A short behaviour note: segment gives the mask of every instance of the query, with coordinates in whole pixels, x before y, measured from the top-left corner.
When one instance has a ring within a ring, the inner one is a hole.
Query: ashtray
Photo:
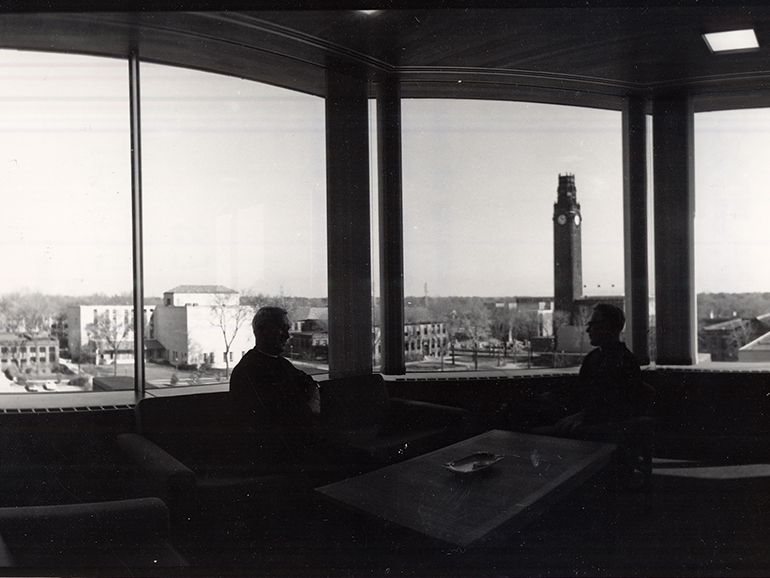
[[[484,452],[476,453],[455,461],[443,464],[444,467],[454,472],[461,473],[470,473],[486,469],[503,459],[506,456]]]

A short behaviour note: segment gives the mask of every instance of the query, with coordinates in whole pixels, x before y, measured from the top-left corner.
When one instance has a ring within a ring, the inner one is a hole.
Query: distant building
[[[303,307],[293,313],[291,340],[287,345],[287,354],[294,358],[321,361],[328,359],[328,307]],[[449,340],[447,329],[444,323],[426,321],[417,323],[404,323],[404,343],[406,360],[421,360],[427,357],[437,357],[446,351]],[[376,363],[381,355],[380,325],[373,325],[373,358]]]
[[[550,337],[553,333],[553,324],[554,298],[549,296],[545,297],[541,296],[518,296],[494,301],[493,305],[495,309],[499,309],[514,310],[524,312],[534,312],[537,318],[537,333],[531,337]]]
[[[770,330],[770,313],[755,318],[747,319],[737,317],[732,319],[714,322],[702,328],[700,332],[701,338],[701,351],[710,354],[712,361],[765,361],[770,359],[764,352],[768,340],[767,335]]]
[[[0,333],[0,370],[5,371],[10,365],[14,365],[21,371],[31,368],[43,370],[48,370],[57,365],[59,360],[59,344],[57,339],[53,338],[48,333],[36,335],[28,333],[21,334],[11,333]]]
[[[252,317],[252,308],[240,305],[240,294],[236,291],[219,285],[181,285],[164,293],[163,305],[155,308],[154,319],[154,340],[151,344],[152,359],[166,361],[175,366],[204,365],[215,368],[233,367],[255,343],[250,325]],[[225,341],[231,341],[229,349]]]
[[[769,330],[749,343],[745,345],[738,350],[738,361],[745,362],[770,362],[770,328]],[[763,319],[763,322],[770,318],[770,314],[766,314],[757,319]]]
[[[449,342],[449,335],[445,324],[440,322],[432,322],[427,321],[418,323],[405,323],[404,328],[405,356],[406,361],[420,360],[430,357],[438,357],[446,353]],[[375,360],[379,360],[381,352],[379,335],[380,327],[375,328],[375,341],[376,345]]]
[[[217,285],[179,285],[163,293],[163,306],[213,306],[221,303],[225,303],[233,305],[238,305],[240,296],[239,292],[223,286]]]
[[[328,361],[328,307],[298,307],[292,314],[291,338],[286,347],[285,355],[292,358],[313,361]]]
[[[68,349],[73,360],[77,360],[85,355],[94,357],[95,363],[134,363],[134,325],[132,305],[76,305],[67,307],[67,329]],[[155,306],[144,306],[145,338],[153,337],[153,313]]]

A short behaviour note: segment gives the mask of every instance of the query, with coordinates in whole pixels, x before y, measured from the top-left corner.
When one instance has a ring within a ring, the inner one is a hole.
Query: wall
[[[186,307],[160,306],[155,309],[154,320],[155,338],[163,345],[166,350],[166,359],[173,363],[173,351],[177,352],[177,363],[185,363],[179,359],[182,355],[186,356],[188,345],[187,334],[188,336]]]

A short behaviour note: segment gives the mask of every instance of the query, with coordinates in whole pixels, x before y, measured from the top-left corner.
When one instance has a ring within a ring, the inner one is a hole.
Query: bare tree
[[[234,340],[243,324],[250,320],[253,309],[252,305],[242,305],[238,300],[237,294],[229,293],[219,293],[215,295],[213,306],[211,305],[211,324],[218,327],[221,332],[225,349],[225,355],[226,375],[229,379],[230,365],[230,351]]]
[[[95,322],[91,323],[86,326],[86,330],[90,338],[94,342],[96,349],[96,360],[98,364],[99,351],[105,343],[113,350],[113,359],[114,375],[117,376],[117,360],[119,351],[121,346],[132,329],[132,324],[125,316],[111,315],[109,310],[95,316]]]
[[[486,338],[489,333],[489,329],[490,315],[489,311],[481,299],[475,297],[470,300],[466,309],[459,313],[458,317],[462,328],[472,341],[473,349],[473,353],[474,369],[478,369],[478,348],[480,341]]]
[[[522,310],[513,308],[508,311],[509,340],[510,340],[513,354],[514,362],[517,362],[517,341],[531,341],[532,338],[537,336],[539,332],[538,312],[533,310]]]
[[[578,308],[574,316],[574,324],[579,330],[578,338],[580,343],[580,353],[582,356],[585,339],[584,335],[589,321],[592,315],[592,308],[581,304]]]
[[[424,319],[432,323],[436,323],[436,329],[439,334],[438,339],[438,351],[441,362],[441,370],[444,371],[444,357],[448,354],[454,339],[457,325],[456,320],[456,315],[452,309],[447,303],[440,300],[431,300],[428,308],[425,308],[424,315]],[[409,309],[418,309],[411,305],[405,308],[405,323],[408,323],[407,319],[409,314]],[[443,335],[441,335],[441,329],[443,329]]]

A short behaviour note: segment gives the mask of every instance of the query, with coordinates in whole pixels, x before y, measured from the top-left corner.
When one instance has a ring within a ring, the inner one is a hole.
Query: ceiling
[[[587,8],[564,7],[563,3],[518,3],[516,8],[386,9],[368,15],[359,10],[333,10],[187,11],[139,10],[124,12],[0,12],[0,46],[56,50],[123,56],[135,47],[143,59],[233,74],[323,96],[326,68],[334,66],[371,79],[373,90],[384,75],[395,74],[400,80],[404,97],[520,99],[619,108],[625,96],[638,95],[649,99],[670,91],[692,93],[698,110],[770,104],[770,7],[723,5],[665,7],[657,3],[640,6],[595,4]],[[704,32],[754,27],[761,49],[752,52],[712,54],[701,37]]]

